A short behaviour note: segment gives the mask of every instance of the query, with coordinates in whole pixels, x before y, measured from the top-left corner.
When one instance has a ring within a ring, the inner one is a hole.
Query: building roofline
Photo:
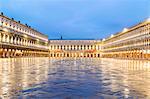
[[[150,18],[146,18],[144,21],[138,22],[138,23],[131,26],[127,27],[127,31],[125,32],[122,31],[118,32],[117,32],[113,34],[114,36],[115,37],[127,32],[131,31],[136,28],[141,26],[143,24],[147,23]],[[104,39],[107,40],[111,39],[111,36],[109,36]]]
[[[70,38],[66,39],[49,39],[49,41],[54,40],[102,40],[100,39],[94,39],[86,38],[88,39],[84,38],[86,39],[73,38],[69,39]]]
[[[14,21],[14,22],[19,24],[32,30],[39,33],[40,34],[48,38],[48,35],[45,34],[40,32],[37,30],[31,27],[24,24],[19,21],[17,21],[3,14],[0,14],[0,16],[4,17],[9,20]]]

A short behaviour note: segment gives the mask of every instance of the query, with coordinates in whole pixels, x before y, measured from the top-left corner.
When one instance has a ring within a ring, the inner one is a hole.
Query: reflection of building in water
[[[26,25],[20,23],[20,21],[16,22],[13,18],[11,19],[3,15],[3,13],[1,13],[0,16],[0,57],[8,57],[25,56],[44,56],[48,55],[48,46],[47,48],[48,41],[48,37],[46,35],[42,34],[39,32],[35,30],[26,24]]]
[[[110,86],[107,86],[114,92],[115,92],[122,88],[123,93],[126,98],[128,98],[129,95],[130,97],[130,94],[139,93],[134,95],[136,96],[139,95],[139,96],[143,96],[145,97],[150,95],[150,76],[150,61],[142,60],[143,61],[138,60],[134,60],[110,59],[109,60],[104,58],[105,59],[101,59],[101,64],[102,64],[101,68],[102,76],[102,81],[103,83],[103,79],[108,78],[111,82]],[[146,98],[149,99],[149,98],[150,97]]]
[[[100,57],[100,53],[99,50],[101,49],[99,44],[96,44],[100,41],[98,40],[51,40],[50,39],[49,44],[50,57]]]
[[[132,90],[128,88],[130,88],[134,89],[134,91],[135,91],[144,96],[149,96],[150,94],[150,84],[149,86],[150,82],[150,61],[145,61],[129,60],[120,60],[122,64],[120,64],[120,69],[122,69],[123,73],[126,74],[123,78],[123,80],[122,80],[125,86],[128,86],[125,88],[129,90],[128,91],[133,93],[133,90]],[[150,97],[147,97],[147,99],[150,98]]]
[[[116,34],[110,36],[109,38],[103,39],[102,44],[103,42],[102,47],[103,57],[112,57],[117,58],[115,57],[126,58],[143,58],[145,59],[150,58],[150,19],[148,19],[130,28],[124,28],[123,31],[120,32]]]
[[[39,84],[44,81],[48,79],[48,74],[49,62],[49,58],[17,58],[13,58],[11,59],[1,59],[0,62],[0,94],[0,98],[6,98],[6,99],[11,96],[15,96],[13,95],[16,94],[21,90],[26,90],[24,89],[29,88],[33,86],[31,85],[38,84]]]

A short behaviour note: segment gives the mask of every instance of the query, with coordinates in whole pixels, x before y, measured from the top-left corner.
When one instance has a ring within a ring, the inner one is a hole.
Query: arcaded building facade
[[[0,57],[8,57],[29,56],[39,56],[60,57],[94,57],[113,58],[117,58],[138,59],[150,59],[150,18],[132,27],[128,28],[124,28],[122,31],[112,35],[109,37],[102,40],[65,40],[61,39],[57,40],[48,40],[48,36],[43,34],[32,28],[28,25],[27,24],[23,25],[20,21],[16,21],[12,18],[5,17],[2,12],[0,15]]]
[[[150,59],[150,19],[148,19],[132,27],[128,28],[124,28],[123,31],[120,32],[113,35],[105,39],[103,39],[102,44],[102,57],[111,58],[120,58],[137,59]]]
[[[16,21],[12,18],[9,18],[3,15],[3,13],[1,13],[0,16],[0,57],[9,57],[26,56],[48,56],[48,36],[45,35],[37,31],[26,24],[26,25],[20,23],[20,21]]]
[[[49,47],[50,57],[100,57],[100,51],[98,51],[102,48],[101,47],[98,43],[101,41],[99,40],[49,40]]]

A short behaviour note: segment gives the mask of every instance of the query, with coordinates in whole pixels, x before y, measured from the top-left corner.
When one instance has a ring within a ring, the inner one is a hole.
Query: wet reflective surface
[[[38,58],[14,58],[10,59],[0,59],[0,98],[6,99],[10,98],[11,99],[65,99],[119,99],[117,98],[133,99],[131,98],[138,99],[145,98],[150,99],[150,61],[138,60],[132,60],[110,59],[97,59],[79,58],[75,59],[75,58],[60,59]]]

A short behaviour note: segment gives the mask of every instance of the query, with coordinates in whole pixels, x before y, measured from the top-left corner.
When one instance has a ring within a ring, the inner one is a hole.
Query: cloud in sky
[[[27,23],[41,32],[45,33],[50,36],[48,37],[51,38],[59,38],[61,34],[62,35],[66,38],[102,38],[106,37],[111,34],[122,30],[122,28],[131,26],[149,17],[150,10],[149,4],[150,4],[149,0],[1,0],[0,3],[0,11],[2,11],[7,15],[10,17],[14,17],[17,20],[21,20],[21,22],[26,23]]]

